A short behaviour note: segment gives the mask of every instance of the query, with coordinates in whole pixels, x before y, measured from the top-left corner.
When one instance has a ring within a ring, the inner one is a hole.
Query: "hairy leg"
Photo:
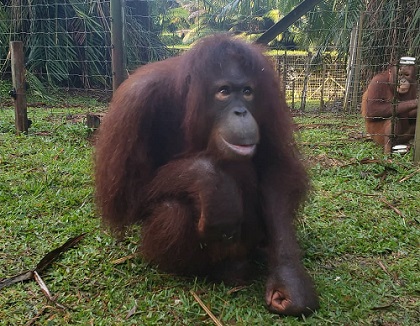
[[[148,218],[142,226],[140,251],[142,255],[146,260],[164,271],[185,274],[189,274],[196,273],[198,266],[202,265],[206,268],[206,258],[202,253],[202,249],[198,236],[194,219],[194,212],[191,204],[185,203],[175,200],[167,200],[156,205]]]
[[[190,205],[175,201],[166,201],[157,206],[148,220],[142,226],[142,240],[140,251],[144,259],[166,272],[188,275],[208,276],[213,281],[224,281],[231,284],[241,284],[253,275],[253,270],[247,259],[248,249],[243,242],[226,239],[204,242],[199,233],[197,224],[194,219]]]
[[[414,138],[415,130],[415,124],[411,123],[409,119],[408,118],[404,118],[397,121],[395,129],[395,133],[396,137],[395,136],[394,144],[407,144],[410,140]]]
[[[141,251],[145,259],[158,266],[165,271],[186,274],[220,274],[222,279],[235,278],[230,276],[229,270],[234,270],[240,268],[246,258],[248,248],[242,240],[241,235],[244,215],[242,193],[232,177],[214,165],[210,159],[201,157],[175,161],[162,168],[151,185],[149,198],[150,208],[148,216],[143,225]]]
[[[374,142],[382,146],[385,152],[387,151],[389,152],[391,148],[389,136],[391,132],[391,120],[383,118],[385,119],[365,119],[366,125],[366,130],[368,134]]]
[[[407,144],[414,136],[415,130],[407,118],[402,117],[394,121],[394,125],[392,125],[392,121],[386,124],[384,131],[385,135],[384,153],[389,154],[392,150],[392,146],[403,144]]]

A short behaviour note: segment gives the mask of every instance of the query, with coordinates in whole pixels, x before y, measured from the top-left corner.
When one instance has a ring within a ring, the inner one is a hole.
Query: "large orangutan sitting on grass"
[[[120,232],[133,223],[142,223],[140,251],[145,259],[164,271],[185,274],[206,276],[211,279],[239,282],[252,275],[252,257],[256,250],[264,246],[268,254],[268,276],[266,284],[265,298],[268,308],[275,313],[290,315],[309,314],[318,307],[318,298],[312,281],[302,265],[294,224],[295,216],[307,192],[308,178],[299,157],[292,133],[291,118],[270,60],[263,56],[260,47],[223,35],[217,35],[202,40],[182,56],[147,65],[139,69],[123,83],[114,95],[110,109],[100,129],[96,150],[96,195],[103,219],[114,231]]]

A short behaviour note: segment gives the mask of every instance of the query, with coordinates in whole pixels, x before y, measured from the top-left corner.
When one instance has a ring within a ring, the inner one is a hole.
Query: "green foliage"
[[[29,281],[0,290],[0,320],[6,325],[38,324],[43,325],[160,325],[213,325],[212,321],[191,295],[195,292],[224,325],[414,325],[418,323],[419,299],[418,258],[420,254],[418,203],[420,196],[420,167],[412,165],[410,155],[385,157],[375,145],[358,136],[364,130],[359,116],[311,115],[296,117],[298,131],[296,136],[312,178],[313,191],[297,225],[304,252],[304,263],[314,278],[321,297],[321,309],[312,316],[304,319],[275,316],[264,308],[264,281],[262,277],[245,287],[237,289],[221,284],[211,284],[199,279],[179,277],[161,273],[138,258],[129,258],[119,263],[114,261],[136,252],[137,235],[131,235],[124,241],[116,241],[102,228],[94,206],[92,170],[92,148],[90,132],[83,123],[83,116],[94,103],[85,104],[85,98],[56,99],[74,104],[73,108],[30,108],[28,113],[33,122],[28,135],[15,136],[13,125],[13,110],[4,107],[0,111],[0,267],[0,280],[34,267],[45,254],[77,234],[88,232],[86,238],[75,248],[65,253],[41,275],[56,300],[69,308],[62,309],[46,299],[36,282]]]
[[[205,1],[194,6],[188,1],[180,1],[181,6],[188,9],[190,26],[189,30],[184,33],[185,35],[183,42],[189,44],[201,37],[218,32],[228,31],[237,33],[250,34],[260,34],[274,24],[278,20],[280,12],[277,9],[280,2],[269,0],[254,2],[255,1],[232,0],[222,0],[218,1]]]
[[[162,16],[162,24],[164,29],[171,33],[174,33],[178,31],[181,31],[190,27],[188,20],[189,13],[187,9],[180,7],[168,10],[167,14]]]
[[[72,88],[110,88],[112,79],[109,1],[99,0],[68,0],[58,1],[42,0],[35,2],[27,0],[20,1],[4,0],[0,9],[0,72],[11,70],[8,49],[10,40],[21,40],[25,43],[27,67],[31,74],[45,85]],[[258,1],[242,0],[192,1],[184,0],[176,1],[157,0],[153,1],[126,1],[125,12],[125,54],[127,69],[131,70],[140,65],[165,58],[173,54],[167,47],[192,43],[199,38],[217,32],[229,31],[245,35],[251,42],[292,10],[302,0],[264,0]],[[403,55],[419,56],[420,35],[417,30],[420,23],[420,11],[417,0],[399,1],[327,0],[320,2],[273,41],[269,45],[276,48],[297,48],[314,52],[316,59],[327,51],[336,50],[340,59],[346,58],[349,52],[349,41],[351,33],[364,12],[362,46],[362,61],[365,66],[375,65],[380,70],[383,65]]]
[[[43,0],[33,6],[32,1],[22,1],[17,5],[7,1],[2,10],[10,24],[8,36],[10,40],[23,40],[26,51],[27,68],[32,74],[50,85],[59,86],[68,86],[89,87],[107,84],[104,76],[108,75],[103,62],[110,62],[110,53],[106,46],[109,42],[109,31],[104,3],[95,1],[81,1],[66,0],[59,2],[54,2]],[[2,29],[3,35],[7,35],[6,30]]]
[[[27,69],[33,76],[49,86],[75,88],[94,88],[111,87],[111,65],[110,2],[91,0],[86,1],[70,0],[57,1],[41,0],[33,5],[33,1],[25,0],[18,3],[8,0],[0,8],[0,58],[5,59],[8,51],[8,44],[10,40],[20,40],[24,42]],[[125,55],[129,70],[142,64],[168,57],[169,53],[163,43],[159,40],[160,28],[158,17],[162,17],[162,12],[166,11],[166,1],[127,1],[125,17]],[[0,67],[0,71],[4,72],[10,70],[10,61],[5,60],[5,64]]]

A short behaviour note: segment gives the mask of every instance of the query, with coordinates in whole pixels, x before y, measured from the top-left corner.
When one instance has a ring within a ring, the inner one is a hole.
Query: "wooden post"
[[[26,89],[25,74],[24,54],[23,49],[23,43],[20,41],[10,41],[11,55],[11,62],[12,80],[14,89],[13,91],[13,95],[15,107],[15,125],[17,134],[26,133],[28,130],[29,125],[27,115]]]
[[[347,65],[347,73],[345,91],[343,107],[344,112],[350,112],[350,102],[353,97],[354,87],[354,79],[355,65],[357,46],[357,39],[358,28],[355,24],[350,35],[349,55]]]
[[[358,102],[359,104],[359,98],[361,97],[359,93],[360,87],[359,88],[360,83],[361,67],[361,51],[360,46],[362,43],[363,25],[364,15],[363,11],[360,16],[359,20],[357,24],[357,38],[355,46],[356,50],[354,68],[354,81],[353,86],[352,101],[350,109],[351,112],[357,112]]]
[[[294,111],[295,107],[295,79],[293,79],[292,84],[292,108]]]
[[[325,64],[324,59],[323,57],[322,73],[321,77],[322,79],[321,83],[320,100],[320,110],[318,111],[323,112],[324,110],[325,104],[324,99],[325,93],[326,75],[326,62]]]
[[[310,64],[312,53],[310,52],[308,52],[305,64],[305,74],[303,84],[303,88],[301,96],[301,103],[300,108],[301,112],[305,112],[307,96],[307,91],[309,79],[310,71]]]
[[[287,76],[288,67],[287,60],[287,50],[285,50],[283,58],[283,77],[282,75],[283,90],[284,96],[286,96],[286,92]]]
[[[416,126],[414,142],[414,152],[413,159],[415,163],[419,163],[420,161],[420,119],[419,115],[420,109],[420,94],[419,92],[418,97],[419,101],[418,102],[417,113]]]
[[[123,28],[123,14],[121,0],[110,0],[111,26],[111,35],[112,71],[113,77],[112,75],[113,90],[114,92],[125,79],[124,67]]]

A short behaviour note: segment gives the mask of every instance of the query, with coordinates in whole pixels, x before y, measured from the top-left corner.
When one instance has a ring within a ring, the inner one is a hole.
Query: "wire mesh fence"
[[[209,2],[200,0],[111,1],[107,0],[41,0],[36,2],[27,0],[2,0],[0,12],[0,72],[2,80],[10,80],[10,61],[9,42],[19,40],[24,42],[28,84],[40,93],[45,92],[43,88],[52,86],[67,90],[104,91],[109,96],[112,92],[112,55],[111,26],[113,22],[111,6],[113,2],[123,6],[123,36],[125,69],[128,73],[138,66],[182,53],[197,39],[209,34],[228,31],[245,37],[252,41],[284,17],[300,1],[234,1],[222,0]],[[304,111],[333,111],[358,112],[363,91],[374,74],[404,55],[418,56],[420,49],[419,35],[415,32],[420,22],[420,11],[416,0],[401,2],[390,1],[351,1],[337,9],[334,1],[323,1],[298,20],[269,44],[269,52],[283,81],[283,86],[289,104],[292,109]]]

